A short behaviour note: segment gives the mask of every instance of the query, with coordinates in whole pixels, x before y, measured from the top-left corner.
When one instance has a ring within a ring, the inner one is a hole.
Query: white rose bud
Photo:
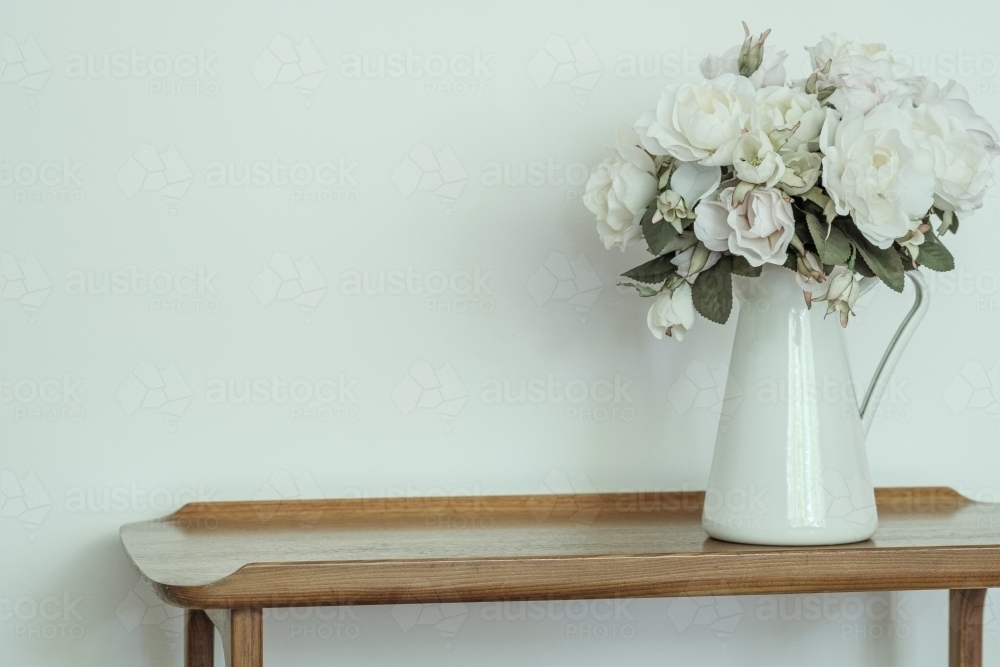
[[[677,267],[677,274],[692,283],[700,272],[710,269],[721,259],[721,252],[709,250],[704,244],[699,242],[682,252],[678,253],[669,261]]]
[[[795,277],[798,284],[803,291],[806,304],[811,308],[812,302],[817,295],[821,296],[825,294],[829,284],[823,267],[817,256],[810,251],[806,251],[804,255],[797,255],[797,270]]]
[[[657,339],[662,339],[663,335],[674,336],[682,342],[686,333],[694,324],[694,308],[690,284],[682,282],[672,290],[665,289],[658,294],[648,313],[647,324],[650,330]]]
[[[920,221],[914,221],[914,227],[909,233],[897,240],[900,246],[906,250],[914,262],[916,261],[919,253],[919,247],[925,240],[925,232],[929,231],[930,226],[926,224],[920,224]]]
[[[826,315],[837,311],[842,327],[847,327],[849,315],[853,314],[852,308],[860,295],[860,287],[853,272],[838,266],[839,272],[831,276],[829,287],[826,294],[813,300],[820,301],[826,300],[828,304]]]
[[[764,44],[767,33],[756,39],[750,39],[747,27],[744,28],[747,35],[743,45],[734,46],[720,56],[710,55],[701,62],[701,72],[706,79],[713,79],[725,73],[740,74],[749,71],[748,79],[757,88],[772,86],[781,86],[785,84],[786,74],[784,63],[788,53],[776,50]],[[753,58],[753,62],[748,62],[744,54]],[[741,65],[747,67],[741,73]]]
[[[652,220],[653,223],[658,223],[661,219],[669,223],[680,233],[683,231],[684,220],[695,217],[693,212],[689,211],[681,195],[672,190],[666,190],[657,197],[657,211]]]
[[[810,251],[806,251],[806,254],[797,256],[797,272],[805,281],[822,282],[825,277],[825,274],[822,266],[815,254]]]

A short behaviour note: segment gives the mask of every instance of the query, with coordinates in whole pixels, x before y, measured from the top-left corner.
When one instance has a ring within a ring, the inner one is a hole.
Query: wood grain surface
[[[133,563],[168,603],[184,607],[212,609],[337,604],[379,604],[510,599],[558,599],[1000,587],[1000,506],[970,501],[948,488],[878,489],[879,529],[871,541],[831,547],[763,547],[720,542],[707,537],[700,527],[703,493],[650,493],[559,496],[501,496],[211,503],[189,504],[165,519],[123,526],[120,537]]]
[[[215,626],[203,610],[189,609],[185,611],[185,656],[184,663],[185,667],[213,667],[214,659],[214,644]]]
[[[970,590],[951,590],[949,601],[949,667],[981,667],[982,663],[983,639],[982,641],[983,616],[986,593],[986,589],[974,589]]]

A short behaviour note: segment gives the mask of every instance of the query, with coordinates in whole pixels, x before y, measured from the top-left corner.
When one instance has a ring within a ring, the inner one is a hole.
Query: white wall
[[[0,10],[3,58],[26,55],[26,76],[8,61],[0,88],[3,114],[0,240],[6,286],[0,298],[0,459],[5,497],[0,524],[0,653],[8,665],[180,665],[177,611],[156,605],[127,562],[116,535],[120,524],[160,516],[191,499],[556,491],[703,488],[719,413],[712,374],[727,361],[733,329],[700,321],[687,342],[655,341],[645,328],[645,303],[615,292],[616,274],[638,263],[643,252],[604,252],[580,199],[584,168],[601,158],[617,127],[653,105],[664,84],[695,73],[698,59],[739,41],[743,18],[792,53],[793,71],[805,60],[801,48],[831,29],[891,44],[933,76],[960,78],[983,115],[1000,122],[1000,52],[996,45],[998,9],[985,1],[774,3],[766,10],[745,3],[569,2],[282,3],[252,10],[249,2],[23,3]],[[584,664],[655,660],[659,664],[761,664],[807,656],[815,665],[941,665],[946,659],[946,593],[785,598],[773,621],[775,599],[638,600],[619,607],[554,607],[535,623],[482,604],[449,609],[454,633],[438,631],[430,615],[414,625],[413,609],[377,607],[267,617],[267,664]],[[996,498],[1000,480],[997,416],[998,232],[996,194],[951,243],[961,268],[934,283],[930,315],[905,357],[870,437],[871,466],[877,485],[950,485],[974,497]],[[487,391],[499,381],[550,377],[557,382],[618,380],[626,390],[611,404],[496,403]],[[909,300],[881,290],[848,332],[857,376],[866,379]],[[344,391],[332,402],[223,404],[212,388],[228,381],[275,378]],[[480,69],[465,76],[463,57],[445,75],[344,76],[352,56],[409,53],[436,68],[442,56],[480,56]],[[323,184],[237,186],[218,182],[219,165],[259,162],[322,168]],[[404,162],[422,148],[455,155],[443,192],[413,191]],[[281,37],[316,47],[305,68],[324,75],[279,82],[264,49]],[[563,39],[589,50],[595,64],[580,55],[578,88],[546,78],[540,48]],[[114,294],[91,293],[85,279],[130,270],[179,284],[160,296],[129,285]],[[437,369],[453,401],[414,410],[406,379],[422,363]],[[406,270],[422,274],[398,294],[351,295],[354,277]],[[576,261],[580,306],[546,290],[545,265]],[[118,76],[92,77],[78,63],[133,52],[147,57],[161,78],[129,63]],[[304,262],[300,304],[278,289],[266,267],[286,259]],[[150,149],[167,158],[166,189],[135,192],[145,174],[132,157]],[[168,384],[169,405],[137,408],[149,363]],[[511,187],[490,182],[495,172],[553,166],[540,182]],[[986,629],[986,664],[1000,665],[1000,623],[993,594]],[[55,404],[29,394],[52,377],[59,381]],[[680,390],[706,375],[697,403]],[[636,77],[619,68],[644,58],[647,73]],[[830,610],[818,620],[807,610],[818,603]],[[444,275],[456,285],[430,295]]]

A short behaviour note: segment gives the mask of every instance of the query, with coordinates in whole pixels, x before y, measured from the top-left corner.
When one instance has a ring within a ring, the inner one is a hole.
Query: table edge
[[[202,584],[180,585],[154,581],[144,573],[128,548],[128,533],[150,523],[186,521],[208,516],[240,516],[250,512],[294,516],[304,511],[377,512],[427,512],[429,506],[456,511],[473,510],[482,506],[522,508],[534,498],[550,503],[574,503],[586,495],[607,503],[623,494],[513,495],[377,499],[374,507],[363,499],[331,499],[292,501],[227,501],[187,504],[165,518],[122,525],[119,535],[131,563],[167,603],[190,608],[229,608],[241,606],[307,606],[329,604],[387,604],[411,602],[475,602],[496,599],[560,599],[753,594],[1000,587],[1000,545],[960,545],[925,547],[875,547],[863,549],[839,546],[775,548],[761,547],[760,551],[552,556],[536,557],[275,563],[251,562],[216,580]],[[975,501],[948,487],[891,487],[875,489],[879,507],[895,504],[940,502],[955,510],[970,505],[994,505]],[[705,492],[645,492],[677,501],[701,501]]]

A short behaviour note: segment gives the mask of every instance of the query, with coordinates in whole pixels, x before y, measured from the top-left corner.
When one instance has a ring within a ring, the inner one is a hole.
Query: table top
[[[945,487],[877,489],[879,528],[871,541],[828,547],[770,547],[735,544],[710,539],[700,527],[703,492],[683,492],[192,503],[163,519],[123,525],[120,538],[133,563],[166,602],[185,608],[220,608],[462,601],[606,598],[1000,587],[1000,505],[974,502]]]

